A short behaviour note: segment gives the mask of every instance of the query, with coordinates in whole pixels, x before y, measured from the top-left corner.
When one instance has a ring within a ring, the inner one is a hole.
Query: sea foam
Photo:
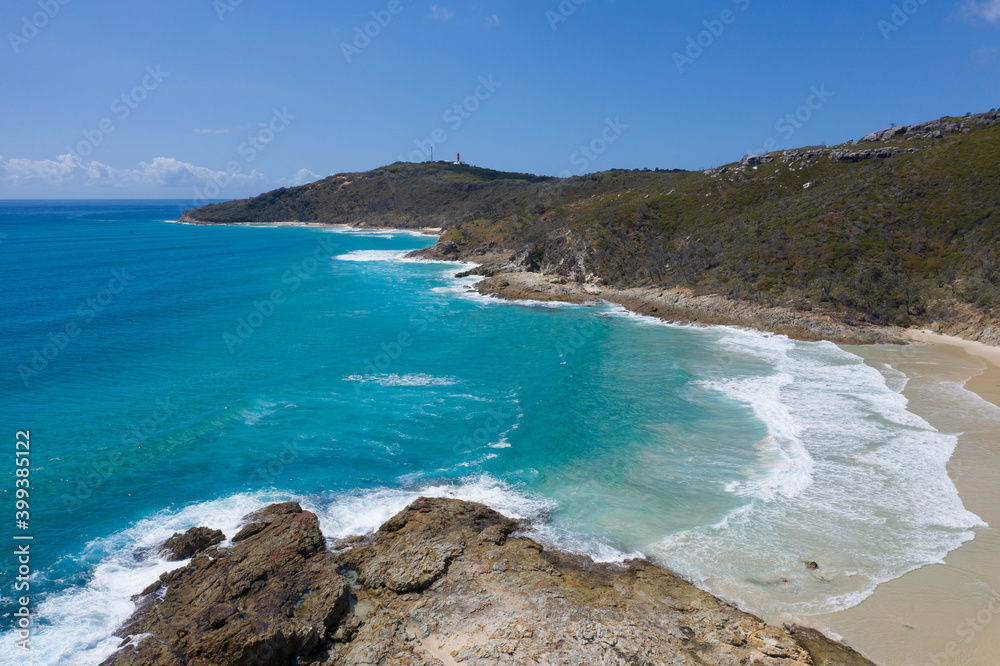
[[[400,488],[390,487],[316,495],[269,492],[246,493],[194,504],[179,510],[161,511],[107,537],[90,542],[81,558],[93,563],[86,581],[54,593],[39,603],[35,614],[45,620],[35,629],[29,661],[9,663],[73,665],[100,663],[117,649],[122,640],[113,634],[137,608],[130,598],[156,581],[160,575],[188,562],[167,562],[158,549],[169,536],[198,525],[222,530],[229,540],[237,533],[244,515],[275,502],[294,501],[317,514],[323,533],[329,540],[371,533],[419,497],[447,497],[485,504],[509,517],[531,520],[539,526],[534,538],[607,561],[620,561],[630,556],[603,542],[561,532],[546,524],[547,515],[556,507],[552,501],[526,494],[486,474],[455,481]],[[11,632],[4,632],[0,637],[8,646],[14,641]]]
[[[282,498],[260,494],[254,496],[242,495],[196,504],[177,511],[162,511],[107,537],[90,542],[80,557],[81,562],[92,562],[85,582],[72,585],[42,600],[35,609],[36,617],[43,619],[33,632],[31,653],[29,660],[4,663],[76,665],[99,663],[116,650],[122,639],[112,635],[136,609],[130,598],[156,581],[161,574],[184,565],[187,561],[167,562],[158,550],[174,532],[182,532],[193,526],[204,525],[223,530],[228,539],[234,536],[241,519],[247,513]],[[12,633],[6,631],[0,638],[5,645],[13,645]]]
[[[719,523],[666,536],[650,550],[652,556],[707,588],[745,607],[772,612],[799,613],[831,612],[856,605],[880,583],[939,560],[973,536],[983,521],[965,509],[945,467],[957,443],[957,435],[941,433],[909,410],[898,372],[886,367],[882,372],[831,343],[805,343],[751,331],[715,328],[705,334],[718,336],[719,344],[741,357],[764,362],[752,373],[729,368],[726,376],[700,383],[751,407],[770,433],[757,447],[759,465],[726,489],[748,500]],[[803,561],[820,562],[820,575],[804,568]]]
[[[334,259],[341,261],[358,262],[372,262],[401,261],[409,251],[377,250],[356,250],[344,254],[335,256]]]
[[[384,387],[407,386],[415,387],[434,386],[453,386],[458,384],[460,380],[450,377],[439,377],[421,373],[412,373],[403,375],[395,374],[361,375],[353,375],[346,377],[344,381],[376,384]]]

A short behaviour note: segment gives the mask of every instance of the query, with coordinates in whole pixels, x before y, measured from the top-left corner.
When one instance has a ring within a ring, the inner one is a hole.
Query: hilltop
[[[290,221],[400,228],[436,227],[444,232],[428,256],[472,260],[485,265],[477,272],[494,278],[487,288],[504,293],[504,274],[515,277],[520,297],[525,289],[573,296],[631,294],[635,309],[664,315],[649,299],[714,299],[720,312],[728,302],[787,313],[791,319],[819,320],[846,327],[927,326],[996,344],[1000,343],[996,317],[1000,299],[1000,125],[994,111],[883,130],[836,147],[817,146],[755,156],[701,172],[616,170],[565,179],[493,171],[464,165],[399,163],[364,173],[338,175],[303,187],[277,190],[253,199],[209,206],[186,213],[187,221],[206,223],[250,223]],[[679,306],[669,317],[702,321],[706,318]],[[801,337],[845,337],[821,332],[799,331]],[[746,323],[719,315],[708,318],[713,323]],[[544,276],[544,284],[523,279],[525,273]],[[796,335],[797,324],[784,331]]]
[[[476,220],[499,220],[518,211],[518,202],[536,186],[556,179],[534,175],[503,172],[461,164],[438,162],[417,164],[400,162],[367,172],[339,174],[311,184],[275,190],[250,199],[208,205],[185,213],[188,222],[242,224],[286,222],[337,224],[365,227],[418,228],[436,227],[450,228],[459,224]]]

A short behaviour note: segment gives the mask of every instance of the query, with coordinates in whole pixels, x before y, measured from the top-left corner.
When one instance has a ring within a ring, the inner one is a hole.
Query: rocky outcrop
[[[871,150],[852,151],[842,150],[835,150],[830,153],[830,158],[834,161],[840,163],[851,163],[863,161],[876,158],[881,159],[886,159],[902,153],[911,154],[919,151],[916,149],[910,148],[906,149],[890,147]]]
[[[911,154],[919,152],[916,148],[904,148],[890,146],[879,148],[854,151],[843,149],[821,149],[801,151],[785,151],[780,158],[782,163],[791,164],[802,161],[811,161],[821,158],[827,158],[838,163],[854,163],[872,159],[886,159],[901,154]],[[751,156],[746,156],[740,161],[740,166],[747,167],[754,167],[774,162],[776,157],[773,153]],[[719,173],[724,173],[720,169]]]
[[[854,163],[872,159],[886,159],[901,154],[911,154],[919,152],[916,148],[904,148],[888,146],[880,148],[854,151],[843,149],[822,149],[802,151],[785,151],[781,157],[781,161],[786,164],[793,164],[801,161],[812,162],[819,158],[827,158],[838,163]]]
[[[593,284],[580,284],[558,277],[525,272],[508,273],[499,271],[474,286],[479,292],[510,300],[560,301],[574,303],[583,303],[599,299],[622,305],[631,311],[676,323],[692,323],[746,327],[788,336],[794,339],[809,341],[827,340],[840,344],[907,344],[906,337],[900,329],[867,325],[854,325],[838,321],[829,313],[809,310],[800,310],[787,306],[769,306],[712,295],[699,296],[686,289],[633,288],[619,289]]]
[[[232,549],[211,548],[196,555],[188,565],[165,574],[137,598],[138,610],[117,633],[126,640],[121,649],[105,662],[105,666],[145,665],[166,666],[229,664],[256,666],[288,664],[324,649],[333,630],[349,608],[348,584],[338,573],[333,555],[326,549],[316,516],[293,503],[273,506],[247,517],[248,524],[233,540]]]
[[[826,666],[862,666],[871,665],[870,661],[852,648],[833,641],[817,630],[798,626],[786,627],[789,634],[804,647],[816,664],[822,664]]]
[[[928,313],[932,316],[932,320],[923,327],[935,333],[953,336],[992,346],[1000,346],[1000,320],[995,316],[986,315],[966,303],[960,303],[953,299],[945,301],[933,301],[928,304]]]
[[[775,157],[770,154],[760,154],[758,155],[745,155],[740,162],[740,166],[747,167],[755,167],[775,161]]]
[[[219,530],[214,530],[203,527],[195,527],[182,534],[176,533],[165,542],[162,549],[168,561],[178,561],[188,559],[212,546],[222,542],[225,538],[223,533]]]
[[[972,126],[988,126],[994,123],[998,117],[997,113],[993,112],[986,114],[979,114],[958,120],[945,119],[912,125],[891,127],[880,131],[874,132],[862,137],[861,142],[873,142],[886,141],[904,136],[908,138],[929,138],[938,139],[943,138],[943,133],[968,132]]]
[[[478,504],[449,499],[421,499],[387,522],[373,536],[348,538],[327,551],[315,516],[292,504],[276,505],[249,516],[230,548],[211,547],[143,592],[136,613],[119,632],[127,641],[105,664],[169,665],[296,664],[317,666],[499,664],[697,664],[777,666],[867,665],[871,663],[849,648],[811,629],[779,629],[736,609],[646,561],[634,560],[623,566],[596,564],[587,558],[549,550],[519,533],[530,527]]]
[[[946,133],[970,132],[972,127],[990,126],[998,119],[996,113],[974,115],[962,120],[945,119],[906,126],[897,126],[871,133],[861,138],[858,143],[870,143],[891,141],[896,139],[910,141],[916,139],[942,139]],[[901,154],[912,154],[920,151],[915,148],[902,148],[895,145],[886,147],[853,151],[845,149],[788,150],[781,154],[781,161],[787,164],[827,157],[838,163],[854,163],[872,159],[886,159]],[[767,155],[745,156],[740,164],[744,166],[757,166],[774,161],[774,154]]]

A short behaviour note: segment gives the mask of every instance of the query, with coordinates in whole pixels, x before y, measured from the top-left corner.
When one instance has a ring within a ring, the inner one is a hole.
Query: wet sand
[[[924,332],[911,334],[920,343],[907,347],[893,346],[849,347],[870,364],[886,363],[910,377],[904,394],[910,401],[910,409],[942,432],[959,434],[957,448],[947,468],[966,507],[991,526],[977,529],[975,539],[949,554],[943,563],[924,567],[880,586],[868,600],[844,612],[801,619],[843,636],[851,645],[875,661],[888,666],[997,666],[1000,662],[1000,349]]]

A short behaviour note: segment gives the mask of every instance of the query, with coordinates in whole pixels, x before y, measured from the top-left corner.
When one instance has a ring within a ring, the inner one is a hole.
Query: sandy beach
[[[904,394],[910,401],[910,409],[942,432],[959,434],[957,448],[949,464],[949,472],[967,509],[991,526],[977,529],[975,539],[949,554],[943,563],[924,567],[878,587],[874,594],[858,606],[840,613],[803,619],[842,636],[871,659],[888,666],[996,666],[1000,660],[1000,490],[1000,349],[928,332],[914,332],[910,335],[917,344],[908,347],[892,346],[849,347],[871,364],[887,363],[910,378]]]
[[[929,343],[945,347],[962,350],[967,354],[984,361],[986,365],[982,373],[971,377],[965,385],[966,389],[975,393],[985,400],[1000,407],[1000,347],[995,347],[950,336],[942,335],[927,331],[909,331],[909,337],[917,342]]]
[[[819,628],[840,637],[871,659],[886,666],[997,666],[1000,662],[1000,498],[1000,392],[1000,348],[928,331],[901,331],[913,344],[855,344],[842,346],[876,368],[885,364],[906,375],[909,380],[903,392],[910,409],[942,433],[957,435],[956,449],[948,464],[949,473],[966,508],[988,525],[976,530],[974,539],[948,554],[943,563],[926,566],[879,586],[872,596],[856,607],[838,613],[807,617],[766,617],[776,625],[789,621]],[[496,289],[486,281],[478,284],[486,291],[505,297],[536,298],[539,291],[547,298],[571,300],[575,286],[554,285],[536,277],[504,273],[500,278],[518,288],[527,279],[524,291]],[[638,302],[602,291],[599,296],[624,304],[631,310],[669,319],[672,311],[646,307],[656,300],[646,293]]]

